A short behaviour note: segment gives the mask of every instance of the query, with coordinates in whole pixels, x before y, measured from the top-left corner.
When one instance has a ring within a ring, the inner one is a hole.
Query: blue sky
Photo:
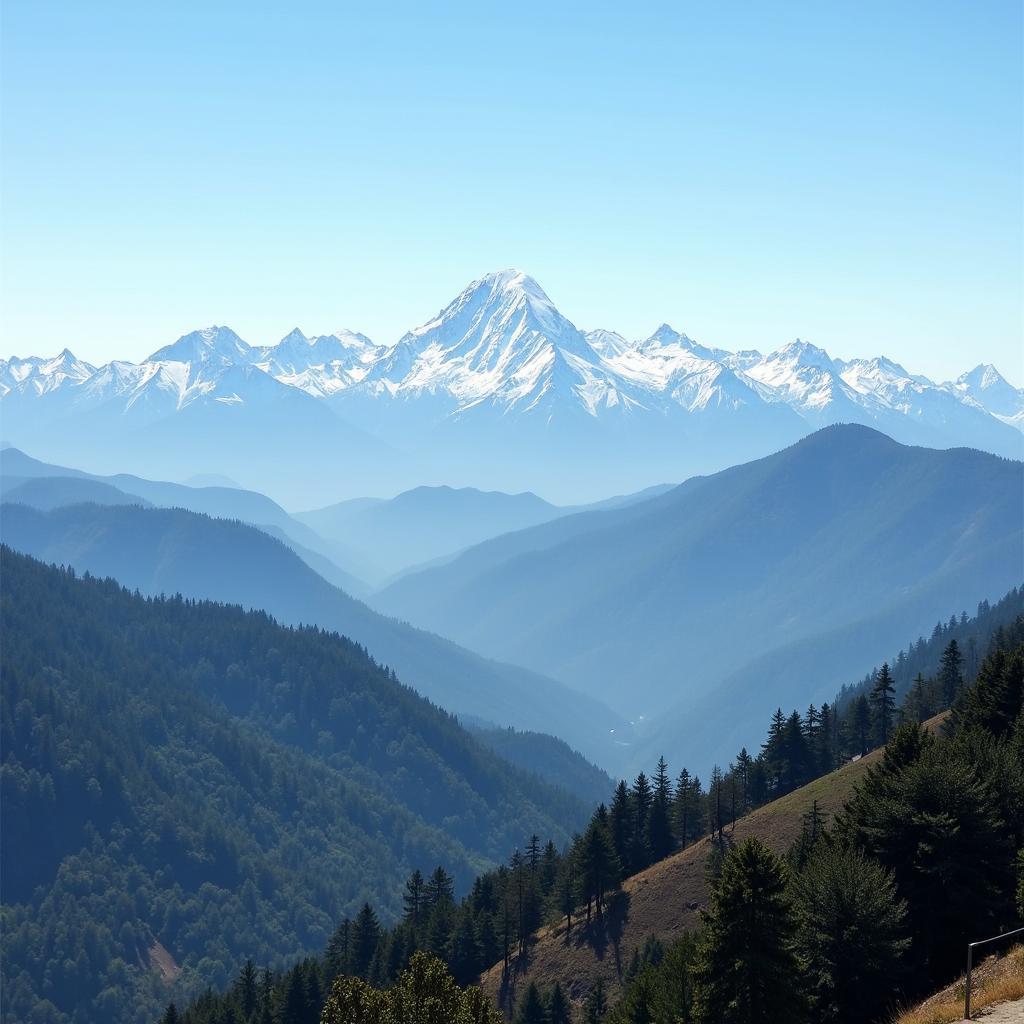
[[[386,343],[430,316],[474,276],[509,265],[528,270],[576,324],[645,336],[664,320],[709,344],[772,349],[800,335],[839,356],[887,354],[940,379],[989,360],[1022,384],[1022,8],[1018,2],[841,3],[599,4],[40,3],[8,0],[2,21],[3,354],[49,353],[66,345],[90,361],[140,357],[198,325],[226,322],[253,344],[275,341],[294,326],[317,333],[347,325]]]

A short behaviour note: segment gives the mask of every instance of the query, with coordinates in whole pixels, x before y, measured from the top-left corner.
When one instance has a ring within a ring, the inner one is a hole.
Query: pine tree
[[[899,891],[909,906],[915,970],[926,968],[935,981],[957,967],[960,948],[974,935],[995,931],[1012,881],[1012,842],[995,804],[993,789],[980,778],[977,767],[957,744],[939,742],[915,725],[904,725],[893,735],[880,764],[871,768],[834,824],[840,838],[893,871]]]
[[[179,1024],[180,1018],[175,1003],[171,1002],[167,1007],[161,1018],[160,1024]]]
[[[382,932],[376,915],[369,903],[365,903],[353,922],[351,930],[349,962],[347,966],[347,972],[362,978],[368,978],[371,964]]]
[[[820,711],[820,726],[818,747],[815,752],[818,772],[826,773],[832,771],[836,766],[835,743],[835,710],[828,702],[822,704]]]
[[[329,941],[326,952],[326,964],[330,981],[342,973],[350,973],[349,966],[349,961],[351,945],[351,921],[346,917],[337,928]]]
[[[641,771],[634,781],[631,797],[634,814],[634,823],[633,848],[630,867],[634,873],[643,869],[650,864],[650,851],[648,843],[648,823],[653,796],[647,775]]]
[[[939,672],[937,677],[941,690],[945,706],[952,706],[960,692],[963,685],[962,669],[963,665],[963,658],[956,640],[952,638],[941,655]]]
[[[888,742],[895,705],[895,688],[887,661],[877,675],[870,697],[872,707],[875,736],[880,745],[884,745]]]
[[[456,913],[455,926],[449,942],[447,962],[456,982],[461,985],[469,984],[476,978],[482,967],[480,946],[476,927],[469,905],[463,905]]]
[[[710,830],[713,837],[716,833],[721,840],[724,831],[723,800],[723,773],[717,764],[713,766],[708,793],[708,816],[710,823]]]
[[[906,934],[906,903],[898,898],[893,876],[874,861],[855,851],[834,843],[819,844],[807,864],[794,881],[793,889],[799,925],[798,943],[810,981],[815,1018],[840,1024],[854,1024],[881,1019],[899,980],[901,962],[909,944]]]
[[[776,793],[780,791],[785,768],[784,747],[784,736],[786,724],[786,718],[779,707],[772,717],[769,727],[767,738],[762,746],[761,757],[765,765],[768,779],[769,792]]]
[[[514,1024],[546,1024],[547,1014],[538,989],[535,983],[531,982],[518,1005]]]
[[[288,973],[279,1019],[281,1024],[306,1024],[307,1018],[307,994],[302,971],[297,968]]]
[[[695,966],[695,1015],[702,1024],[776,1024],[780,1021],[795,1022],[805,1019],[805,1007],[800,985],[800,968],[795,949],[796,922],[787,891],[788,873],[784,863],[758,839],[751,837],[729,852],[724,861],[721,877],[712,890],[710,910],[704,915],[705,924]]]
[[[233,995],[238,1005],[243,1017],[247,1020],[254,1015],[257,1006],[258,996],[258,973],[251,959],[245,961],[245,963],[233,987]]]
[[[692,827],[693,799],[691,778],[688,770],[684,767],[678,778],[673,796],[672,817],[676,844],[684,849],[688,844]]]
[[[744,814],[752,807],[752,776],[754,761],[744,746],[737,756],[735,763],[735,772],[739,786],[740,808],[740,813]]]
[[[635,830],[633,805],[626,782],[622,779],[615,789],[609,813],[611,836],[614,848],[624,871],[628,874],[632,873],[632,857],[634,850],[634,834]]]
[[[657,862],[671,855],[674,845],[670,817],[671,785],[665,760],[661,757],[658,763],[655,776],[653,796],[648,824],[648,845],[652,861]]]
[[[866,754],[870,745],[870,726],[871,722],[870,707],[867,697],[861,693],[853,703],[852,712],[853,740],[858,753],[862,755]]]
[[[589,921],[591,901],[594,902],[598,916],[603,913],[605,893],[617,887],[622,873],[610,838],[606,808],[601,804],[582,839],[580,854],[580,880],[587,905]]]
[[[424,908],[426,897],[426,886],[422,873],[417,868],[405,883],[405,891],[403,895],[404,913],[404,920],[411,924],[414,929],[418,928],[420,924],[421,914]]]
[[[912,699],[915,719],[918,724],[921,724],[931,716],[931,707],[927,695],[925,687],[925,681],[921,673],[918,672],[913,682]]]
[[[450,876],[440,864],[432,873],[425,886],[425,899],[423,905],[424,909],[431,910],[441,902],[452,902],[454,894],[454,883]]]
[[[527,864],[531,873],[536,874],[540,861],[541,851],[539,838],[536,834],[532,834],[528,842],[526,849],[526,858]]]
[[[556,981],[548,997],[546,1011],[546,1024],[572,1024],[571,1008],[560,984]]]
[[[585,1004],[585,1024],[601,1024],[608,1012],[608,1003],[605,991],[603,979],[598,978],[588,995]]]

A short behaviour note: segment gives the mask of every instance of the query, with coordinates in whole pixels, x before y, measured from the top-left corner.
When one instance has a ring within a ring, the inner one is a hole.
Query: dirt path
[[[1024,998],[999,1004],[990,1008],[986,1008],[973,1015],[975,1019],[981,1021],[985,1024],[1024,1024]]]

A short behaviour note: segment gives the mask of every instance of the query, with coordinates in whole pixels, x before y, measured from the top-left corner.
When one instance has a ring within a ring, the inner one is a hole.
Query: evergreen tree
[[[591,901],[594,902],[598,916],[603,912],[605,894],[619,885],[621,870],[610,838],[607,815],[603,804],[592,820],[582,840],[580,854],[580,880],[587,905],[589,921]]]
[[[739,789],[740,806],[739,810],[741,814],[745,814],[752,806],[752,775],[755,762],[744,746],[737,756],[735,763],[735,772]]]
[[[531,873],[536,874],[540,864],[541,850],[539,837],[534,833],[528,841],[526,849],[526,861]]]
[[[539,991],[535,983],[530,982],[523,996],[519,1002],[515,1018],[515,1024],[546,1024],[547,1013]]]
[[[175,1003],[171,1002],[167,1007],[161,1018],[160,1024],[179,1024],[180,1018]]]
[[[798,944],[807,969],[815,1020],[852,1024],[879,1019],[892,1002],[904,955],[909,945],[906,929],[906,903],[899,899],[892,874],[861,853],[834,843],[819,843],[804,869],[795,877],[793,889],[799,925]]]
[[[712,890],[710,910],[704,915],[705,927],[700,942],[695,969],[695,1007],[697,1020],[705,1024],[776,1024],[780,1021],[797,1022],[805,1018],[805,1005],[800,984],[800,967],[795,950],[796,921],[787,892],[788,873],[784,863],[756,838],[748,838],[726,855],[720,879]]]
[[[648,848],[653,862],[661,861],[672,853],[674,846],[670,816],[671,784],[665,759],[660,757],[654,779],[653,796],[648,824]]]
[[[630,866],[632,873],[637,872],[648,866],[651,861],[648,840],[648,825],[653,796],[648,778],[642,770],[634,781],[631,796],[631,801],[634,813],[634,824],[633,847]]]
[[[870,696],[873,715],[874,732],[876,739],[880,745],[884,745],[888,742],[895,705],[895,688],[887,661],[878,674]]]
[[[376,915],[369,903],[364,903],[351,927],[350,951],[347,972],[362,978],[368,978],[371,964],[382,932]]]
[[[950,640],[941,657],[938,678],[945,706],[952,706],[960,692],[963,685],[963,658],[955,638]]]
[[[422,912],[424,908],[426,897],[426,884],[420,870],[416,868],[405,884],[405,891],[403,895],[404,919],[411,924],[414,929],[419,927]]]
[[[326,964],[330,981],[341,973],[349,973],[349,961],[351,945],[351,921],[346,917],[337,928],[329,941],[326,952]]]
[[[464,985],[468,984],[476,978],[482,968],[481,953],[477,930],[470,906],[464,905],[456,912],[455,926],[450,939],[446,958],[448,965],[457,984]]]
[[[425,897],[423,905],[424,909],[431,910],[442,902],[452,902],[454,895],[454,882],[443,866],[438,865],[432,873],[425,886]]]
[[[601,1024],[608,1012],[608,1003],[603,979],[598,978],[588,995],[585,1004],[584,1015],[586,1024]]]
[[[615,789],[609,813],[611,836],[615,851],[626,874],[631,874],[633,867],[632,858],[634,850],[635,816],[632,802],[626,782],[622,779]]]
[[[672,815],[676,844],[684,849],[689,843],[694,824],[693,819],[694,809],[694,799],[691,776],[685,767],[678,777],[673,797]]]
[[[724,833],[723,794],[723,773],[717,764],[713,766],[708,793],[708,816],[710,824],[710,831],[713,836],[717,834],[720,840]]]
[[[307,1024],[307,994],[302,971],[297,968],[288,973],[287,981],[279,1017],[280,1024]]]
[[[900,895],[908,902],[916,968],[926,966],[935,981],[959,963],[959,949],[975,935],[997,931],[1012,879],[1012,845],[994,802],[992,789],[979,779],[977,769],[954,743],[938,743],[916,725],[904,725],[894,734],[880,764],[870,769],[835,824],[841,839],[866,853],[894,873]]]
[[[997,648],[984,659],[974,683],[959,699],[954,709],[953,720],[957,731],[981,729],[996,737],[1008,735],[1024,709],[1024,647],[1012,652]]]
[[[769,791],[775,793],[781,789],[783,776],[785,768],[784,745],[784,739],[786,719],[780,707],[772,716],[766,740],[762,746],[761,759],[765,765]]]
[[[247,959],[233,987],[232,994],[237,1003],[243,1017],[247,1021],[255,1014],[259,995],[259,980],[258,973],[251,959]]]
[[[861,693],[853,703],[852,714],[852,737],[857,754],[863,755],[867,753],[870,746],[871,722],[870,707],[867,697]]]
[[[546,1011],[547,1015],[546,1020],[547,1024],[572,1024],[572,1016],[570,1004],[560,984],[556,981],[548,997]]]
[[[913,682],[912,697],[912,702],[914,717],[917,723],[921,724],[931,716],[932,712],[931,704],[927,695],[924,677],[918,672]]]

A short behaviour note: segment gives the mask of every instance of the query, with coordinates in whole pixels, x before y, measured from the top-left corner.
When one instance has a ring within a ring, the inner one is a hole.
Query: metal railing
[[[975,948],[1017,935],[1024,935],[1024,926],[990,938],[968,944],[966,977],[965,986],[965,1001],[964,1018],[969,1021],[971,1016],[970,1006],[971,1002],[973,954]]]

